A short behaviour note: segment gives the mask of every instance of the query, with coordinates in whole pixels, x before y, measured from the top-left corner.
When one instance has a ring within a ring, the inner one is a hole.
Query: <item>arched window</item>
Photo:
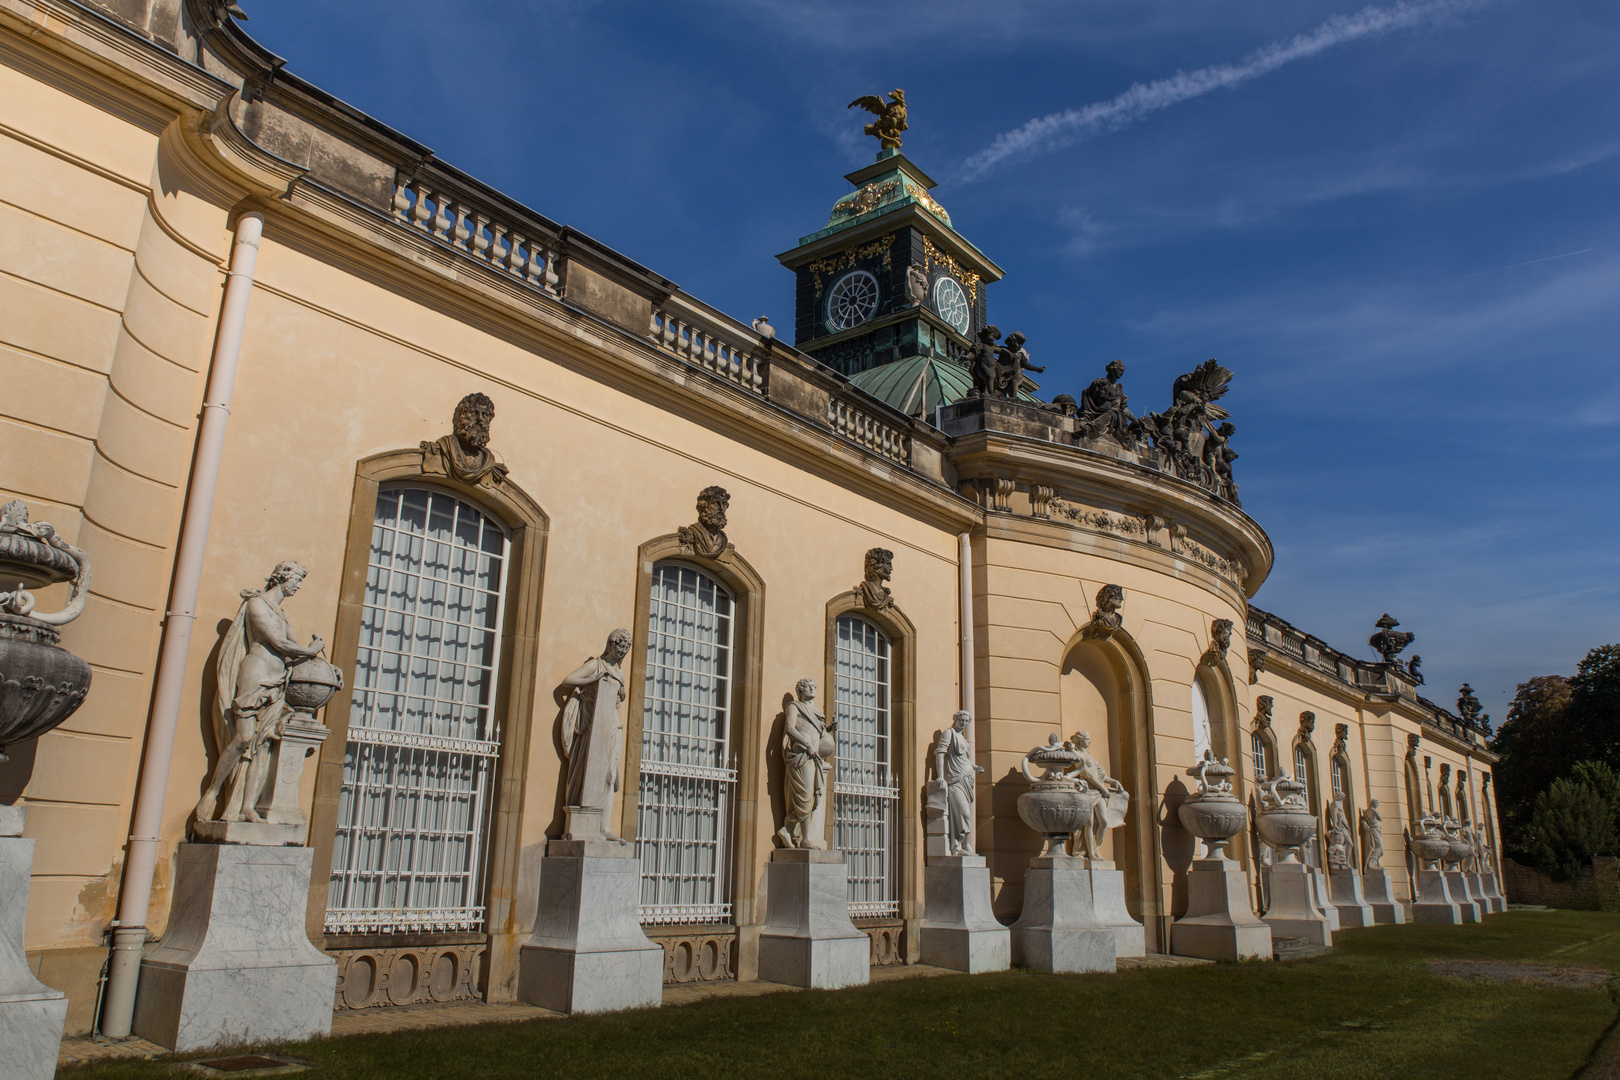
[[[443,490],[403,485],[381,487],[376,504],[348,725],[325,923],[329,934],[483,930],[485,925],[485,872],[493,783],[501,747],[495,704],[509,548],[508,531],[478,507]]]
[[[1311,780],[1307,750],[1303,744],[1296,743],[1294,759],[1295,775],[1294,779],[1300,783],[1306,785],[1306,790],[1303,792],[1307,805],[1312,805]]]
[[[734,598],[724,585],[689,565],[671,562],[653,567],[647,643],[636,847],[642,868],[640,918],[647,923],[704,923],[730,921],[731,814],[737,774],[733,758],[731,713]]]
[[[835,627],[833,709],[838,725],[834,793],[835,845],[846,854],[850,910],[853,915],[894,915],[899,911],[898,866],[898,816],[899,790],[892,752],[890,638],[874,624],[855,615],[838,616]]]
[[[1346,796],[1346,789],[1344,772],[1341,760],[1337,756],[1331,762],[1331,779],[1333,791],[1333,797],[1335,801],[1344,800]]]
[[[1251,737],[1251,742],[1253,761],[1253,776],[1258,783],[1269,779],[1267,747],[1266,742],[1259,732],[1252,732]]]
[[[1212,737],[1209,704],[1201,680],[1195,676],[1191,688],[1191,709],[1194,741],[1193,756],[1195,761],[1202,759],[1206,751],[1212,751]]]

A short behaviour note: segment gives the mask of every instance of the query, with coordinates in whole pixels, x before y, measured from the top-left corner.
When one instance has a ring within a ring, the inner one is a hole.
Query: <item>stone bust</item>
[[[726,489],[712,484],[699,493],[696,506],[698,519],[696,523],[679,529],[679,541],[688,552],[705,557],[715,558],[722,554],[728,545],[728,539],[725,532],[730,496]]]
[[[892,593],[886,584],[893,572],[893,552],[887,549],[874,547],[865,554],[864,580],[854,589],[863,605],[869,609],[882,610],[892,606]]]
[[[1120,611],[1125,599],[1123,588],[1116,584],[1105,584],[1096,595],[1096,608],[1091,622],[1087,628],[1087,636],[1093,636],[1105,639],[1122,628],[1123,617]]]
[[[508,474],[508,467],[489,449],[490,427],[495,411],[493,402],[486,394],[476,392],[464,396],[456,405],[453,416],[453,434],[419,444],[423,453],[423,473],[431,475],[447,476],[473,486],[494,487],[503,482]]]

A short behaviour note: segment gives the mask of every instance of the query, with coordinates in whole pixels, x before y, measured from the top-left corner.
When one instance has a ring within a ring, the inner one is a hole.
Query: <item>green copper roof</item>
[[[972,377],[966,368],[947,359],[918,356],[872,368],[852,376],[850,380],[853,385],[904,413],[931,422],[938,405],[954,403],[968,396],[972,388]],[[1021,390],[1020,400],[1039,404],[1039,399]]]

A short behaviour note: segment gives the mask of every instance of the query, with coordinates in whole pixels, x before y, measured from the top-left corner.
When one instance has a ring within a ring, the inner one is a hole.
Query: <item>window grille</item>
[[[1331,777],[1334,799],[1342,801],[1345,797],[1345,789],[1343,769],[1341,762],[1336,757],[1331,764]]]
[[[1251,733],[1251,740],[1254,777],[1256,781],[1264,781],[1269,779],[1267,756],[1267,749],[1265,741],[1259,733]]]
[[[731,814],[737,775],[732,759],[730,722],[733,598],[723,585],[690,566],[667,562],[653,568],[648,634],[636,850],[641,866],[640,919],[645,923],[711,923],[730,921]]]
[[[1308,757],[1304,746],[1296,744],[1295,749],[1295,762],[1296,780],[1305,786],[1304,796],[1308,806],[1312,802],[1311,789],[1311,780],[1308,767]]]
[[[840,616],[836,622],[833,709],[838,724],[834,793],[835,843],[845,856],[848,872],[850,913],[857,916],[896,915],[899,910],[897,871],[897,829],[899,790],[892,763],[890,695],[890,643],[888,637],[872,623],[855,616]]]
[[[355,670],[325,927],[330,934],[482,930],[485,922],[485,870],[493,781],[501,746],[495,705],[509,539],[503,527],[474,506],[440,490],[389,486],[378,493]]]

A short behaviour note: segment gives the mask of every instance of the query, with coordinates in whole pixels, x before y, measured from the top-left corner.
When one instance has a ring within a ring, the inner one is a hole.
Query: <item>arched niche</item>
[[[1360,857],[1359,814],[1353,768],[1348,748],[1348,725],[1339,725],[1340,732],[1329,754],[1329,795],[1331,799],[1342,800],[1345,817],[1349,828],[1349,849],[1347,855],[1351,869],[1359,871],[1361,867]]]
[[[650,539],[638,547],[636,575],[635,646],[632,652],[626,706],[626,737],[619,836],[633,843],[638,834],[644,711],[647,689],[647,639],[652,611],[652,583],[656,566],[669,563],[685,564],[719,581],[730,593],[733,606],[730,719],[732,727],[731,756],[737,773],[735,802],[730,813],[730,885],[733,925],[747,926],[756,924],[757,884],[753,869],[758,858],[759,839],[754,825],[760,813],[765,753],[761,728],[761,701],[765,583],[751,564],[730,545],[711,558],[682,543],[679,532]]]
[[[1145,660],[1138,646],[1125,630],[1115,630],[1106,637],[1079,635],[1069,643],[1060,671],[1060,714],[1064,739],[1082,730],[1092,733],[1091,751],[1132,796],[1125,823],[1105,840],[1100,856],[1113,860],[1125,873],[1127,907],[1132,917],[1142,922],[1158,952],[1167,950],[1170,918],[1162,885],[1163,848],[1157,815],[1159,793],[1156,778],[1151,693]]]
[[[1424,783],[1418,759],[1419,737],[1411,734],[1408,738],[1408,750],[1404,760],[1403,772],[1405,783],[1407,821],[1415,827],[1424,815],[1425,806],[1424,791]]]
[[[494,783],[484,872],[489,950],[484,989],[491,993],[512,982],[521,941],[515,904],[526,773],[531,747],[542,587],[550,517],[512,478],[487,486],[466,483],[451,475],[425,472],[421,447],[380,453],[357,462],[331,661],[352,681],[362,629],[374,522],[382,486],[400,484],[444,491],[474,505],[502,524],[508,532],[508,564],[499,666],[494,703],[501,743]],[[312,940],[340,948],[348,942],[324,936],[328,892],[350,726],[352,698],[347,688],[332,699],[323,716],[331,733],[321,747],[309,832],[314,864],[305,926]]]
[[[1315,720],[1314,712],[1301,712],[1300,729],[1292,744],[1292,758],[1287,769],[1307,787],[1306,796],[1308,808],[1318,821],[1317,832],[1306,847],[1313,870],[1322,868],[1322,853],[1325,849],[1324,837],[1326,828],[1325,799],[1321,786],[1317,752],[1312,737]]]
[[[1245,737],[1238,722],[1238,705],[1232,677],[1223,658],[1211,664],[1207,658],[1196,670],[1192,684],[1195,733],[1195,760],[1197,755],[1196,733],[1201,705],[1207,724],[1210,750],[1216,759],[1225,761],[1235,769],[1230,781],[1238,798],[1246,802],[1251,781],[1244,768]],[[1242,832],[1231,839],[1227,851],[1228,857],[1244,864],[1248,853],[1247,836]]]

